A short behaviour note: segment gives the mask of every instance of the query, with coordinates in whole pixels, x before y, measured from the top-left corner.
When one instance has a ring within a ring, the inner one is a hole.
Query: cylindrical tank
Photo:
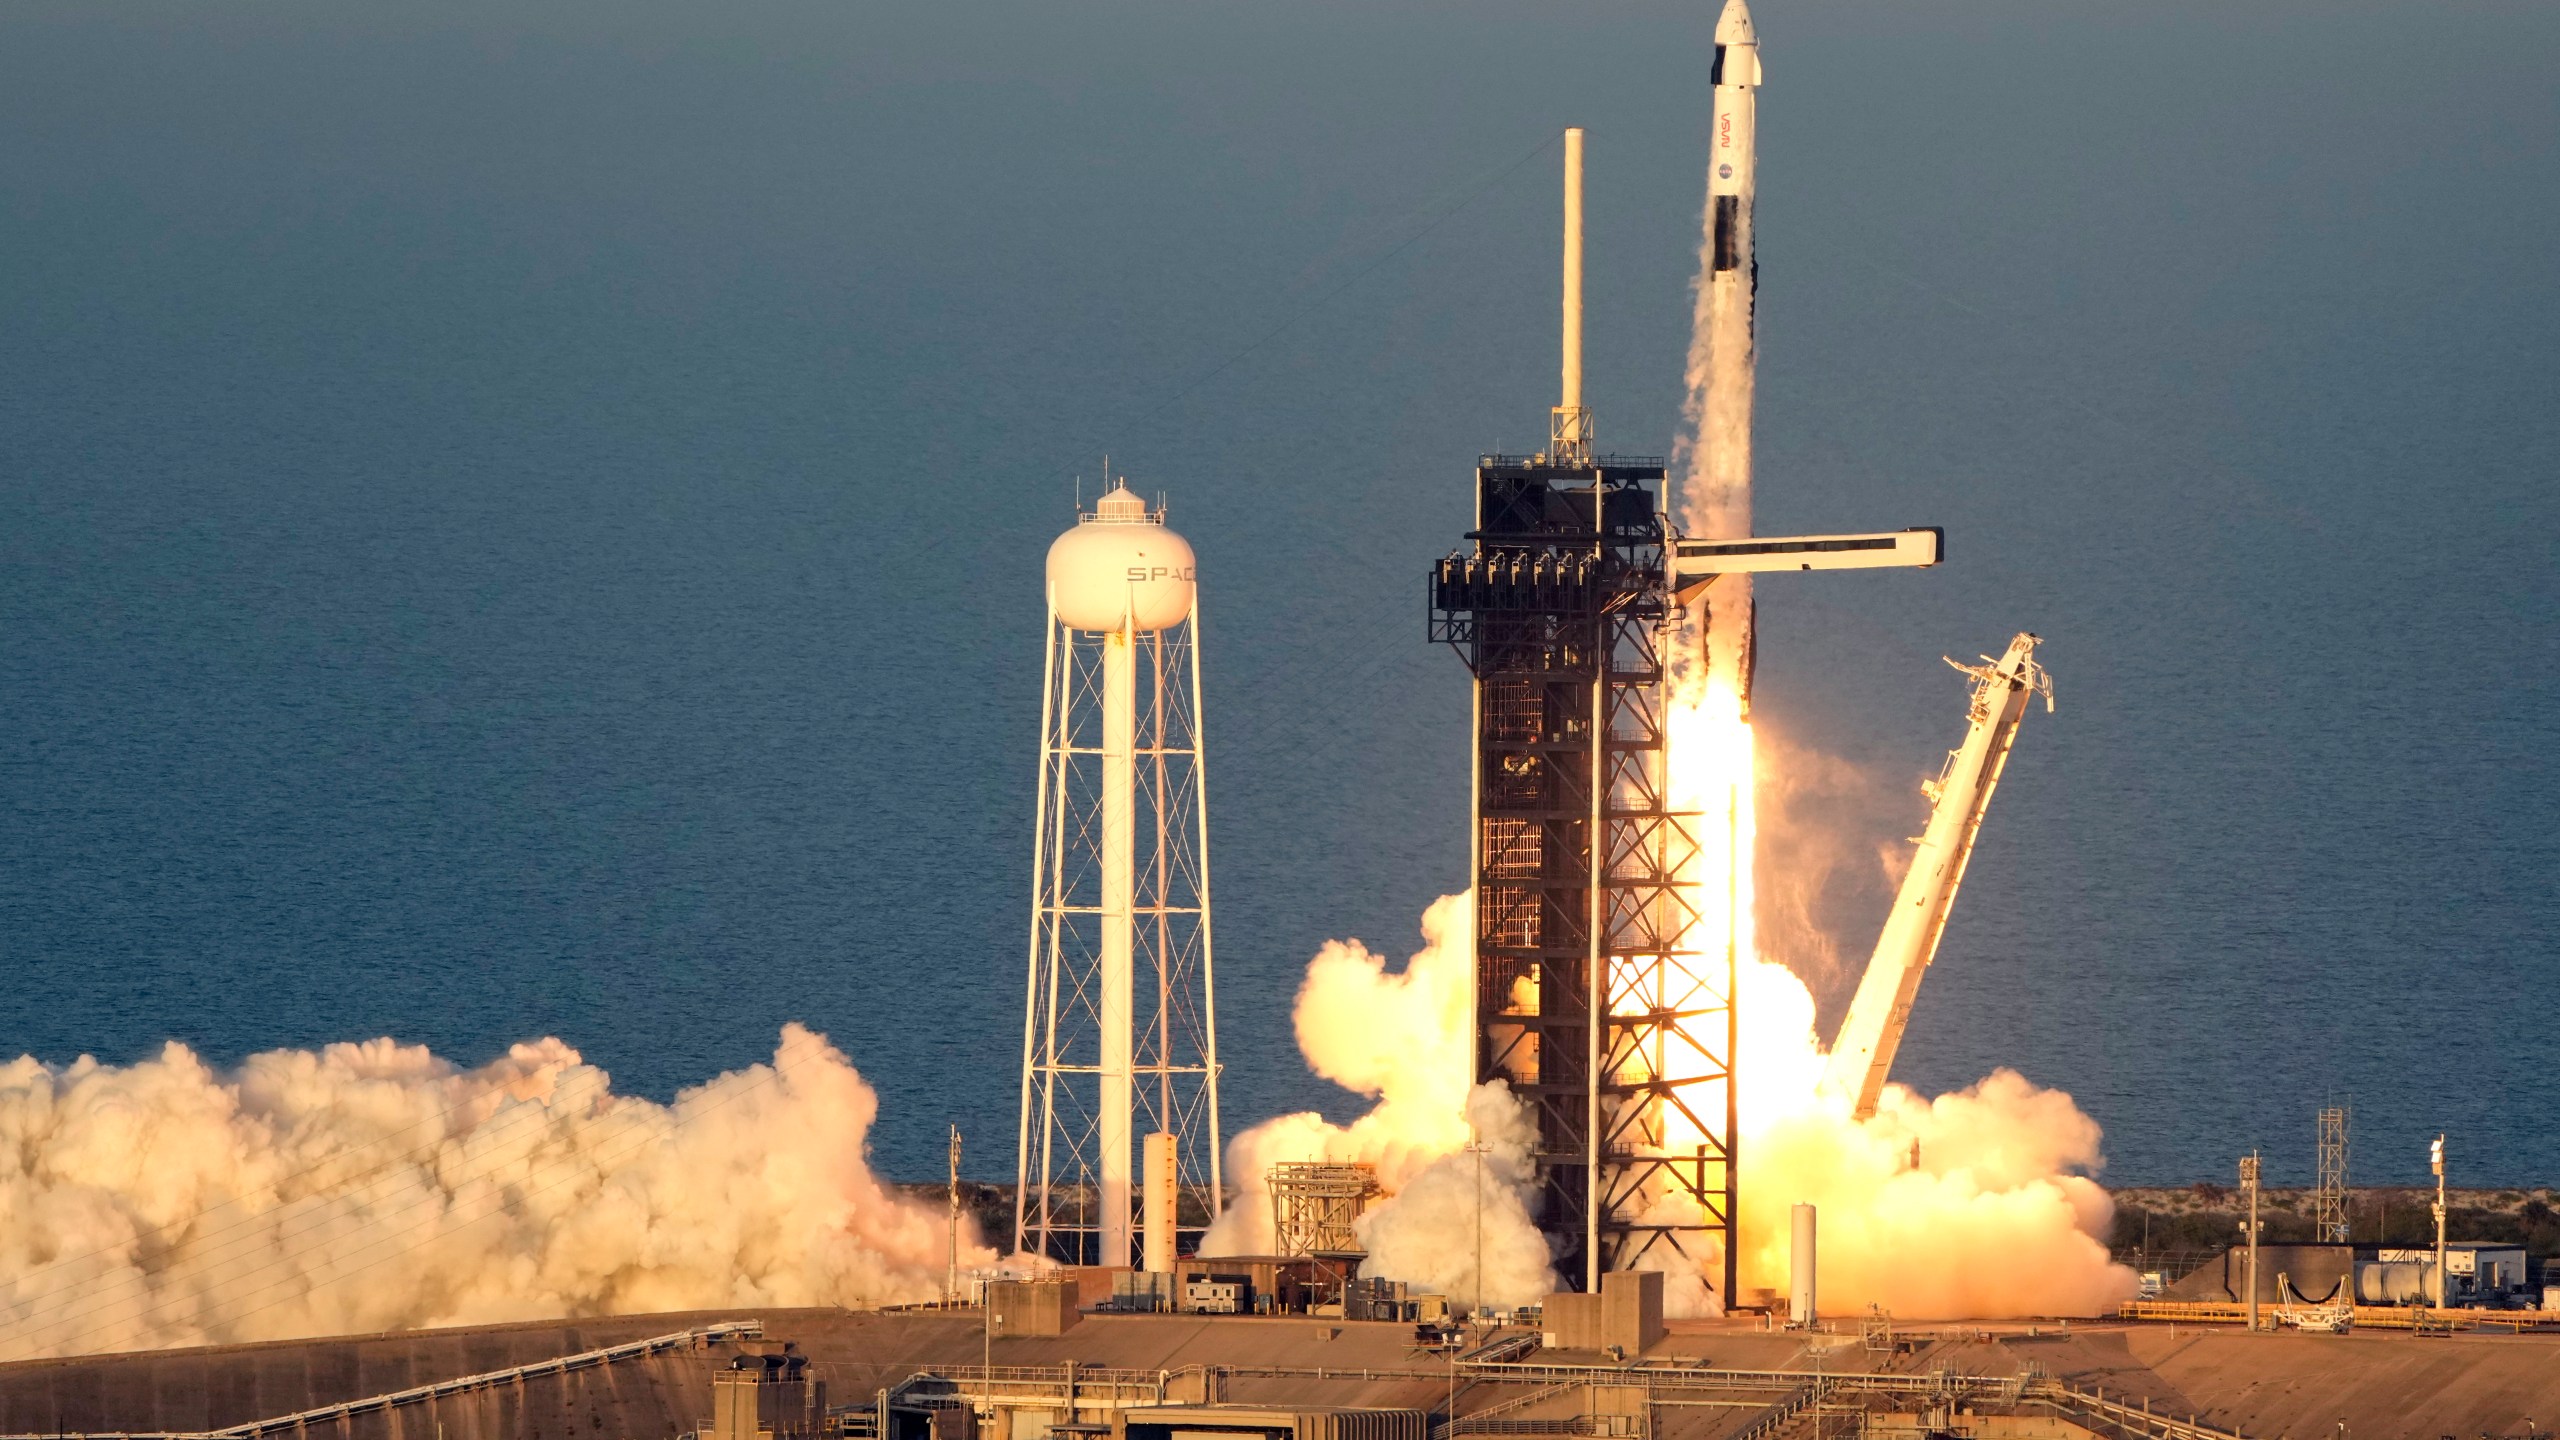
[[[2355,1298],[2359,1303],[2377,1305],[2402,1305],[2427,1302],[2432,1294],[2432,1261],[2404,1262],[2358,1262],[2355,1266]]]
[[[1142,1236],[1143,1268],[1151,1273],[1172,1273],[1176,1260],[1177,1152],[1175,1135],[1158,1131],[1145,1136],[1142,1184]]]
[[[1816,1278],[1816,1207],[1809,1203],[1798,1203],[1792,1208],[1790,1324],[1802,1327],[1812,1325],[1817,1317]]]
[[[1060,622],[1075,630],[1092,632],[1155,631],[1178,625],[1190,616],[1194,601],[1196,561],[1189,543],[1165,525],[1122,481],[1098,501],[1094,511],[1054,541],[1046,557],[1049,606]]]

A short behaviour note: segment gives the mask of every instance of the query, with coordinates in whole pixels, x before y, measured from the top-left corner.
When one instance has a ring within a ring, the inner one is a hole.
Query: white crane
[[[1938,947],[1980,825],[2032,696],[2041,695],[2050,713],[2054,703],[2049,675],[2032,658],[2040,637],[2021,632],[1997,662],[1986,656],[1981,667],[1946,662],[1975,679],[1965,741],[1951,753],[1938,780],[1922,785],[1934,808],[1869,964],[1831,1050],[1823,1083],[1825,1090],[1854,1099],[1857,1119],[1873,1115],[1910,1015],[1920,981]]]

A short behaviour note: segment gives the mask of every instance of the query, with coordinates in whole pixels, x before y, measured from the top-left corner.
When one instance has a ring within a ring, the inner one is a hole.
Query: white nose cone
[[[1087,632],[1158,631],[1180,624],[1192,613],[1197,565],[1191,547],[1122,482],[1099,500],[1093,512],[1079,517],[1079,525],[1056,538],[1047,555],[1048,604],[1059,621],[1074,629]]]
[[[1728,0],[1719,20],[1715,34],[1716,51],[1712,84],[1721,87],[1727,86],[1757,88],[1762,80],[1758,56],[1756,31],[1745,0]]]
[[[1720,16],[1714,38],[1718,46],[1746,45],[1757,46],[1756,32],[1745,0],[1728,0]]]

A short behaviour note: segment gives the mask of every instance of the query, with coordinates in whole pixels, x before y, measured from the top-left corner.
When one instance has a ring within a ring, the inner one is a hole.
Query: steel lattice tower
[[[1722,1243],[1722,1296],[1734,1294],[1736,967],[1732,945],[1703,953],[1695,891],[1700,816],[1674,810],[1667,797],[1668,642],[1676,630],[1661,459],[1595,456],[1582,390],[1583,131],[1565,132],[1560,392],[1544,454],[1479,458],[1472,546],[1439,562],[1430,578],[1429,637],[1456,649],[1473,674],[1474,1081],[1505,1081],[1535,1117],[1539,1225],[1566,1280],[1596,1292],[1603,1272],[1635,1268],[1702,1269],[1707,1245]]]
[[[1017,1177],[1016,1249],[1077,1264],[1134,1264],[1136,1138],[1157,1131],[1175,1136],[1178,1231],[1192,1239],[1221,1209],[1222,1184],[1196,596],[1190,547],[1122,484],[1104,497],[1051,550]]]
[[[2347,1207],[2350,1110],[2342,1105],[2323,1108],[2318,1115],[2318,1187],[2315,1195],[2314,1234],[2322,1241],[2340,1244],[2350,1243],[2351,1223]]]
[[[1673,810],[1666,797],[1666,640],[1677,615],[1666,590],[1659,459],[1484,456],[1472,549],[1439,562],[1431,578],[1431,639],[1454,646],[1474,673],[1475,1080],[1504,1080],[1535,1112],[1540,1225],[1564,1274],[1593,1290],[1606,1270],[1701,1265],[1706,1241],[1729,1241],[1735,1188],[1733,1153],[1734,954],[1693,949],[1698,913],[1691,882],[1700,816]],[[1734,1253],[1726,1242],[1723,1293],[1731,1295]]]

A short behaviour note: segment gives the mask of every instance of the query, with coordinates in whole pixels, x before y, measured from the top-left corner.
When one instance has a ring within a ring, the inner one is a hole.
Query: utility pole
[[[959,1174],[962,1151],[962,1139],[959,1127],[954,1123],[950,1129],[948,1150],[949,1162],[949,1254],[945,1296],[946,1303],[957,1303],[960,1297],[960,1247],[961,1201],[959,1185]]]
[[[2246,1233],[2247,1247],[2247,1326],[2252,1333],[2260,1329],[2259,1272],[2259,1225],[2260,1157],[2255,1151],[2239,1160],[2239,1176],[2247,1206]]]
[[[2435,1255],[2435,1304],[2439,1309],[2447,1306],[2446,1238],[2445,1137],[2441,1132],[2432,1142],[2431,1165],[2436,1187],[2436,1195],[2432,1210],[2436,1232]]]
[[[1479,1138],[1470,1141],[1466,1147],[1474,1159],[1475,1203],[1474,1266],[1475,1292],[1470,1317],[1472,1323],[1481,1326],[1484,1318],[1483,1235],[1484,1185],[1483,1162],[1488,1145]]]

